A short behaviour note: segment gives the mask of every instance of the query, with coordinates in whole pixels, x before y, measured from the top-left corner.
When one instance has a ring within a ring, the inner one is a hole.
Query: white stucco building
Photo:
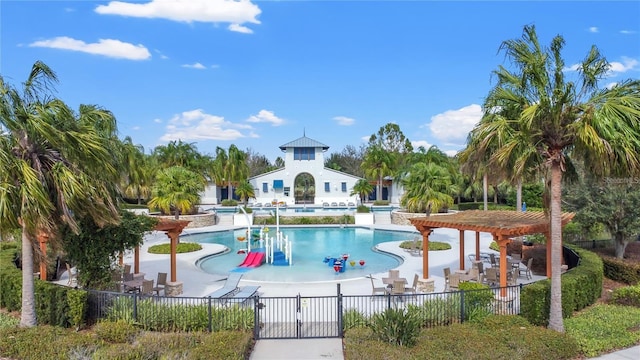
[[[276,201],[289,205],[302,204],[323,206],[347,206],[352,207],[359,204],[359,195],[350,195],[356,182],[362,178],[324,167],[324,154],[330,147],[304,135],[301,137],[278,147],[285,153],[284,157],[285,167],[247,179],[255,191],[256,199],[252,199],[252,203],[270,204]],[[228,198],[222,194],[227,190],[211,184],[205,190],[201,199],[201,204],[218,204],[220,200]],[[402,192],[394,186],[384,187],[383,199],[388,199],[393,203],[398,203]]]

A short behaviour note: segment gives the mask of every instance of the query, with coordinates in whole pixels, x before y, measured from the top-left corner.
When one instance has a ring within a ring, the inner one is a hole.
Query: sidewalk
[[[280,340],[258,340],[249,358],[251,360],[306,360],[327,359],[344,360],[342,345],[342,339],[338,338],[321,339],[302,339]]]
[[[590,359],[601,360],[632,360],[640,359],[640,345],[636,346],[614,352]]]

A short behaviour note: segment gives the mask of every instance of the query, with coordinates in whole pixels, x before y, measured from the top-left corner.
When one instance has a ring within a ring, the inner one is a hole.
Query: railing
[[[255,296],[237,304],[231,299],[219,299],[208,297],[165,297],[89,290],[88,323],[92,324],[100,319],[123,320],[138,323],[143,329],[161,331],[199,331],[242,330],[253,331],[255,339],[278,338],[341,337],[345,328],[365,324],[376,316],[391,308],[401,308],[419,318],[424,328],[463,322],[475,317],[491,314],[520,314],[520,293],[523,285],[505,287],[506,296],[500,296],[500,288],[496,288],[438,293],[391,295],[342,295],[338,284],[337,295],[326,296],[264,297]]]

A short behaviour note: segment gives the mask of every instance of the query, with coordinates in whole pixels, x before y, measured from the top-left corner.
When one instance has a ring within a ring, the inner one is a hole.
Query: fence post
[[[259,333],[260,329],[259,318],[260,320],[259,314],[260,306],[259,297],[257,294],[254,298],[254,339],[257,340],[259,339]]]
[[[460,322],[463,323],[464,321],[465,305],[465,292],[464,290],[460,290]]]
[[[343,336],[343,296],[342,298],[340,283],[338,283],[337,286],[337,317],[338,335],[341,339]]]
[[[137,301],[138,297],[136,293],[134,293],[133,298],[133,317],[134,321],[138,321],[137,310]]]
[[[212,331],[212,300],[210,296],[208,298],[208,332],[211,333]]]

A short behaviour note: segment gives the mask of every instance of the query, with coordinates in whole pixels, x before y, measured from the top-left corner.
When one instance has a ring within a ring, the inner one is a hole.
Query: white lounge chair
[[[227,304],[235,304],[242,305],[255,295],[260,287],[261,286],[243,286],[245,287],[240,287],[238,292],[231,296],[227,298]]]
[[[209,294],[208,297],[221,301],[230,296],[238,292],[238,285],[242,275],[241,273],[237,273],[231,272],[227,278],[223,287]]]

